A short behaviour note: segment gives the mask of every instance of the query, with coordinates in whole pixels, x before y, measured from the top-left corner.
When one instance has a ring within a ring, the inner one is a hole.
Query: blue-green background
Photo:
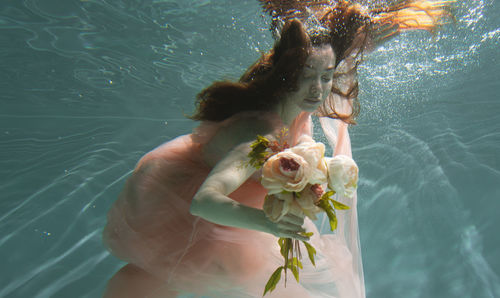
[[[123,264],[102,248],[100,233],[105,223],[105,215],[139,157],[157,145],[180,134],[189,133],[195,124],[182,116],[193,111],[195,94],[216,79],[235,79],[273,43],[268,27],[269,18],[261,14],[257,0],[0,0],[0,258],[0,297],[100,297],[107,279]],[[360,167],[359,218],[367,292],[367,297],[500,297],[500,97],[499,53],[500,45],[500,8],[497,0],[457,1],[455,13],[457,21],[433,36],[424,32],[412,32],[391,40],[367,58],[360,71],[362,113],[358,125],[351,129],[354,157]]]

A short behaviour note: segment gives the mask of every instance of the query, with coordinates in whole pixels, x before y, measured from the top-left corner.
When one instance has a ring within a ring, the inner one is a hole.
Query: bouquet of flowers
[[[324,143],[316,142],[309,136],[305,135],[301,136],[296,146],[291,147],[283,140],[287,130],[283,130],[274,142],[260,135],[252,145],[252,150],[249,154],[251,165],[257,168],[262,168],[262,184],[268,191],[263,208],[266,215],[272,222],[278,222],[286,215],[290,213],[300,217],[306,216],[315,221],[319,212],[325,212],[329,220],[331,230],[334,231],[337,227],[336,210],[345,210],[350,208],[332,198],[335,193],[348,197],[352,197],[357,187],[358,173],[358,167],[352,158],[344,155],[340,155],[330,158],[324,156],[325,148]],[[284,259],[284,265],[276,269],[265,286],[264,295],[269,291],[274,290],[281,277],[281,272],[285,270],[285,284],[286,286],[287,269],[291,270],[298,283],[299,279],[299,268],[302,268],[299,240],[288,238],[279,238],[280,252]],[[315,265],[314,257],[316,252],[313,246],[306,241],[302,241],[307,250],[308,256],[312,264]],[[303,232],[303,236],[310,237],[312,233]]]

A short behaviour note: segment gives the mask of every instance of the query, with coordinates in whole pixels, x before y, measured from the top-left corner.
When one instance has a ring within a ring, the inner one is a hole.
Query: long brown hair
[[[199,93],[197,97],[197,110],[191,118],[197,120],[221,121],[239,112],[255,110],[269,110],[279,102],[287,92],[296,90],[298,77],[313,46],[330,44],[336,55],[336,68],[332,91],[315,115],[334,118],[353,124],[360,110],[358,95],[357,67],[362,60],[363,53],[372,50],[384,41],[404,30],[420,29],[432,32],[445,22],[443,17],[452,15],[449,11],[449,1],[405,0],[391,6],[368,10],[350,1],[340,0],[333,5],[329,0],[259,0],[266,12],[270,13],[273,18],[272,26],[279,32],[279,38],[272,50],[264,55],[245,72],[238,82],[223,81],[214,83]],[[307,25],[312,16],[319,27],[327,28],[328,35],[307,32],[302,23]]]
[[[296,89],[297,80],[311,49],[311,42],[300,21],[292,20],[285,25],[281,38],[269,53],[265,54],[244,73],[238,82],[220,81],[212,84],[197,95],[197,111],[191,118],[197,120],[221,121],[239,112],[256,110],[261,111],[269,110],[279,103],[285,94]]]

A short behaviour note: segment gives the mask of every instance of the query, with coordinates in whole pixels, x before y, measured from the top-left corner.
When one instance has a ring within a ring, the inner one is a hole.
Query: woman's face
[[[313,112],[321,105],[328,96],[331,91],[332,85],[332,81],[335,68],[335,60],[336,58],[332,48],[330,45],[323,45],[318,47],[314,47],[311,54],[307,59],[302,73],[299,77],[297,84],[297,90],[289,94],[287,100],[287,104],[294,105],[304,111]]]

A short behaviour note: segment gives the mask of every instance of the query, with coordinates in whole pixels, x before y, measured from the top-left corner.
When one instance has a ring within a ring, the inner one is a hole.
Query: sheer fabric
[[[222,122],[203,122],[192,134],[181,136],[162,145],[147,154],[141,159],[121,194],[108,213],[108,223],[104,231],[104,241],[110,251],[119,258],[141,268],[164,282],[165,289],[207,297],[261,297],[267,280],[277,267],[283,265],[276,237],[267,233],[218,225],[189,214],[191,200],[211,169],[202,158],[203,146],[214,136],[237,121],[267,121],[278,133],[283,125],[276,114],[249,112],[238,114]],[[296,282],[291,273],[284,287],[284,276],[275,290],[265,297],[365,297],[357,227],[355,199],[337,198],[352,208],[339,215],[339,228],[334,234],[320,234],[316,225],[306,218],[305,225],[306,230],[315,233],[309,242],[317,249],[316,267],[312,266],[305,255],[303,261],[304,267],[300,272],[300,283]],[[262,209],[266,191],[259,182],[259,173],[255,174],[229,196],[242,204]],[[346,127],[332,119],[324,131],[332,135],[329,139],[336,153],[350,154],[350,145]],[[310,114],[302,112],[290,126],[288,141],[294,145],[301,134],[312,134]]]

